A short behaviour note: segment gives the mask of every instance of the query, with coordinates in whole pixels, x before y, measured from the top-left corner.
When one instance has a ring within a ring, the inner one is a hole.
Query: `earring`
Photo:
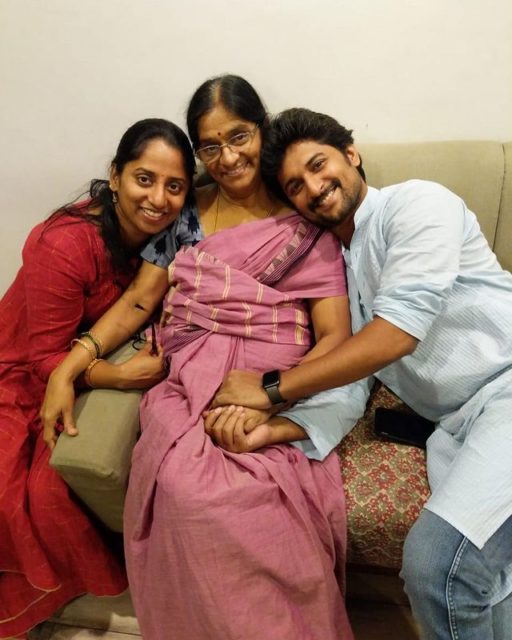
[[[112,200],[113,204],[117,204],[118,200],[117,194],[114,190],[112,193]]]

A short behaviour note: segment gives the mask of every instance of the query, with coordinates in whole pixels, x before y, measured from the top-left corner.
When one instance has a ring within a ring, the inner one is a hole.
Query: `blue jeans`
[[[419,625],[422,640],[510,640],[512,636],[512,596],[491,607],[491,597],[505,567],[512,563],[512,517],[508,519],[480,550],[446,521],[425,508],[406,538],[401,576],[405,583],[405,590],[409,598],[414,616]]]

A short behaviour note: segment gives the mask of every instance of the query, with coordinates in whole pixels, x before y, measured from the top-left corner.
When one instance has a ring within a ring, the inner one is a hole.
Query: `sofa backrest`
[[[493,248],[502,266],[512,271],[512,142],[504,144],[504,156],[505,160],[504,177],[504,182],[498,223],[495,243]]]
[[[377,143],[357,145],[362,156],[368,184],[378,188],[415,178],[431,180],[442,184],[460,196],[477,216],[483,232],[503,267],[512,271],[512,143],[503,143],[491,141],[444,141],[433,142],[394,144]]]

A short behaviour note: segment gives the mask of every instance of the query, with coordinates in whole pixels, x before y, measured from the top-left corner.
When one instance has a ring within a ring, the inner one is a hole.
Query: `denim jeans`
[[[512,636],[512,595],[492,607],[491,600],[497,585],[503,576],[503,570],[512,563],[512,517],[507,520],[480,550],[446,521],[425,508],[406,538],[401,576],[405,583],[405,590],[409,598],[414,616],[420,627],[422,640],[510,640]]]

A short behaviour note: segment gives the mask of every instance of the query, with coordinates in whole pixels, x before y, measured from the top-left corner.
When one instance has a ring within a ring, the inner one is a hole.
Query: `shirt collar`
[[[357,210],[354,217],[354,226],[356,231],[360,226],[362,226],[371,214],[375,208],[376,203],[379,196],[379,190],[369,186],[366,194],[361,204]]]
[[[347,267],[352,267],[352,252],[354,249],[357,255],[357,247],[361,244],[365,226],[376,207],[378,198],[380,194],[379,190],[372,187],[368,187],[367,192],[362,202],[354,215],[354,230],[349,247],[343,247],[343,253]],[[363,230],[361,235],[360,230]]]

